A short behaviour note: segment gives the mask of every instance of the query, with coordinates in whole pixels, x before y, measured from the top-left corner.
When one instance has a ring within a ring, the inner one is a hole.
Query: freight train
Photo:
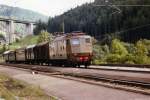
[[[41,65],[45,64],[59,66],[67,66],[80,67],[80,65],[84,65],[86,67],[90,65],[92,57],[92,40],[91,36],[84,34],[86,33],[80,32],[72,32],[74,33],[70,33],[55,37],[53,41],[51,43],[47,42],[42,43],[35,45],[31,45],[24,48],[20,48],[13,51],[13,50],[8,51],[4,52],[4,54],[3,55],[6,63],[20,63],[33,64],[37,64]]]

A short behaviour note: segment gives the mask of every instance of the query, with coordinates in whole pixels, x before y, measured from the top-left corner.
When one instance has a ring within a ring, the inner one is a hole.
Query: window
[[[85,39],[86,43],[90,43],[90,38],[87,38]]]
[[[72,39],[71,41],[72,45],[79,45],[80,43],[79,39]]]

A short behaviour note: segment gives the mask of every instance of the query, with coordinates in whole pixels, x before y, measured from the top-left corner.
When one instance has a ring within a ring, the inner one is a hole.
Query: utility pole
[[[110,14],[112,18],[114,16],[115,24],[115,27],[117,31],[117,27],[118,25],[116,19],[117,19],[116,16],[115,16],[113,15],[118,14],[122,12],[122,11],[119,7],[115,5],[110,2],[108,1],[110,0],[104,0],[102,5],[93,4],[95,5],[92,6],[99,7],[104,7],[102,6],[107,7],[109,7],[115,10],[115,11]],[[106,23],[104,25],[105,29],[104,27],[104,32],[108,32],[109,32],[109,25],[110,24]],[[108,14],[107,13],[107,15],[108,15]],[[108,30],[108,31],[107,31],[107,30]]]
[[[66,15],[63,15],[62,29],[63,33],[65,33],[65,25],[64,16]]]

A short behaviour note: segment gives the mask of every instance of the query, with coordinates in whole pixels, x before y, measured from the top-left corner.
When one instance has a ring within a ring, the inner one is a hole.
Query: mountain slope
[[[42,20],[43,21],[47,21],[48,19],[48,17],[33,11],[28,10],[16,7],[12,7],[5,5],[0,5],[0,16],[2,17],[11,18],[9,17],[21,20],[34,21]]]

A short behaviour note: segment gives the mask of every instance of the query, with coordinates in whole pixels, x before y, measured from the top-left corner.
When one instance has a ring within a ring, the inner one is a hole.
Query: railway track
[[[91,79],[97,81],[101,81],[106,82],[119,84],[124,85],[133,86],[143,88],[150,89],[150,82],[143,82],[136,80],[138,81],[125,80],[121,79],[117,79],[103,76],[97,76],[87,75],[83,75],[79,74],[81,75],[68,75],[71,76],[78,77],[87,79]],[[67,75],[69,74],[64,74]]]
[[[135,78],[135,77],[117,76],[104,74],[99,74],[92,72],[94,73],[80,72],[76,72],[77,69],[75,68],[70,69],[73,71],[68,70],[68,68],[53,68],[45,66],[32,65],[18,64],[3,64],[1,65],[10,66],[22,68],[33,70],[38,72],[51,73],[57,73],[57,75],[69,76],[73,77],[86,79],[89,80],[99,81],[112,83],[117,84],[125,85],[129,86],[142,88],[145,89],[150,89],[150,78],[148,79],[144,78],[146,79]],[[90,71],[92,69],[80,69],[82,70],[86,70]],[[63,69],[67,69],[65,71],[61,70]]]

